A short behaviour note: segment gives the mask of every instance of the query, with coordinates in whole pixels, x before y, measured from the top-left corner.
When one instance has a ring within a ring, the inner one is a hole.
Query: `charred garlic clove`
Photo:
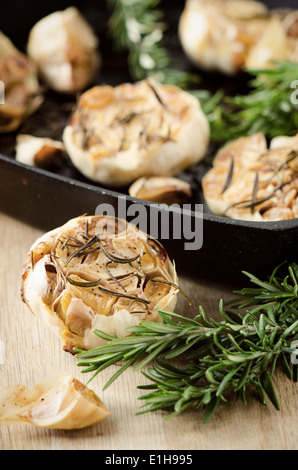
[[[16,48],[7,36],[0,32],[0,79],[4,87],[0,91],[1,100],[0,109],[0,133],[12,132],[17,129],[28,116],[38,109],[43,100],[38,81],[35,65],[28,57]]]
[[[28,389],[23,384],[17,384],[0,394],[0,425],[21,424],[31,424],[39,427],[68,430],[85,428],[99,422],[108,417],[110,413],[95,393],[79,381],[72,376],[58,373],[55,372],[49,375],[39,383],[32,388]]]
[[[202,159],[209,144],[209,124],[199,102],[195,97],[175,86],[163,85],[151,80],[146,80],[136,83],[125,83],[115,87],[109,86],[96,86],[82,94],[77,107],[64,131],[63,139],[67,152],[75,167],[88,178],[103,184],[116,187],[128,185],[140,177],[156,175],[173,176]]]
[[[188,183],[177,178],[171,177],[154,176],[152,177],[144,177],[137,180],[130,186],[129,191],[130,196],[149,201],[159,203],[172,204],[176,203],[181,204],[190,200],[192,196],[191,186]]]
[[[92,29],[85,19],[75,7],[70,7],[63,11],[58,11],[51,14],[40,20],[32,29],[30,33],[27,48],[29,56],[34,60],[38,67],[39,73],[48,85],[53,89],[59,92],[77,92],[83,90],[93,79],[100,65],[101,60],[98,48],[99,42]]]
[[[62,338],[64,350],[74,354],[74,348],[87,350],[107,342],[93,332],[99,330],[114,336],[123,337],[128,335],[127,327],[137,325],[143,320],[162,321],[155,307],[174,312],[179,289],[176,269],[161,244],[124,220],[101,216],[83,216],[71,220],[61,227],[45,234],[36,241],[29,252],[23,274],[22,293],[23,300],[34,314],[44,320]]]
[[[50,167],[60,158],[65,155],[65,148],[62,142],[47,138],[43,138],[20,134],[17,136],[16,145],[16,160],[27,165],[34,166],[45,169]]]

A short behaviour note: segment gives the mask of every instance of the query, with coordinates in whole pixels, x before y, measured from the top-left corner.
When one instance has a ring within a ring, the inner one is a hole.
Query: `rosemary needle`
[[[105,294],[118,297],[126,298],[136,302],[146,304],[144,305],[149,305],[150,301],[149,300],[116,291],[105,288],[99,284],[103,279],[101,279],[94,281],[77,281],[69,277],[66,277],[67,282],[75,286],[89,288],[98,287],[98,289],[105,293]]]
[[[204,409],[204,422],[208,421],[213,415],[219,404],[227,402],[231,395],[238,397],[246,404],[248,388],[255,387],[262,402],[271,401],[276,409],[281,408],[272,379],[278,363],[288,378],[297,381],[298,377],[297,364],[290,359],[296,350],[293,344],[298,332],[298,264],[279,265],[265,282],[255,276],[244,272],[254,286],[235,291],[236,298],[227,303],[220,301],[219,308],[221,319],[207,318],[204,308],[200,306],[198,315],[194,318],[188,318],[178,314],[159,310],[163,323],[143,321],[140,325],[126,329],[130,335],[124,338],[113,337],[97,330],[93,332],[106,340],[106,344],[89,351],[77,350],[78,366],[83,367],[82,372],[93,372],[90,380],[101,371],[114,364],[122,363],[106,384],[105,388],[109,387],[127,368],[132,367],[140,371],[149,380],[149,384],[137,387],[147,392],[138,398],[144,403],[140,413],[162,409],[170,411],[169,416],[177,415],[189,407]],[[177,366],[177,360],[183,363]]]

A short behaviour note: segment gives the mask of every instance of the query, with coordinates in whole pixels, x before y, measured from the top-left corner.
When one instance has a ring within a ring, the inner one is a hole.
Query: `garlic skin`
[[[43,100],[37,76],[37,71],[34,63],[24,54],[18,50],[7,36],[0,32],[0,79],[4,85],[4,90],[1,90],[1,98],[4,91],[4,102],[0,104],[0,133],[6,133],[15,131],[21,125],[24,120],[38,109]]]
[[[129,187],[129,196],[157,203],[174,204],[180,204],[185,203],[191,199],[192,195],[191,186],[186,182],[174,177],[152,176],[154,177],[144,177],[137,180]]]
[[[45,82],[54,90],[58,92],[73,93],[84,90],[92,80],[97,72],[101,64],[101,58],[99,50],[99,41],[89,24],[75,7],[70,7],[65,10],[55,12],[45,17],[35,24],[30,32],[27,47],[28,55],[37,65],[39,73]]]
[[[208,121],[201,108],[198,100],[190,94],[174,86],[159,84],[152,80],[144,80],[133,84],[125,83],[115,87],[109,86],[95,86],[81,95],[78,105],[63,133],[63,140],[69,156],[75,167],[86,177],[101,184],[116,187],[128,185],[140,177],[152,175],[172,176],[194,164],[202,159],[208,146],[210,133]]]
[[[291,18],[292,12],[269,11],[264,3],[250,0],[187,0],[185,7],[181,15],[178,28],[180,41],[185,53],[194,64],[205,70],[220,72],[226,75],[234,75],[247,67],[258,69],[271,66],[271,60],[290,60],[298,62],[298,39],[297,32],[293,32],[293,22]]]
[[[33,314],[42,319],[62,340],[65,351],[75,354],[74,348],[89,350],[107,342],[94,333],[95,328],[115,336],[123,337],[128,335],[126,327],[138,325],[142,320],[162,321],[155,307],[174,312],[178,293],[178,281],[175,267],[162,246],[132,225],[123,220],[104,216],[83,216],[69,221],[64,225],[45,234],[34,243],[28,254],[22,277],[22,298]],[[85,235],[87,228],[90,240],[97,234],[106,248],[106,253],[96,244],[91,246],[85,255],[69,257],[81,243],[86,243]],[[92,287],[86,287],[85,282],[101,281]],[[121,260],[111,262],[111,253]],[[133,257],[138,257],[132,262],[124,261]]]
[[[56,141],[52,139],[48,138],[35,137],[30,135],[18,134],[16,141],[16,161],[31,166],[47,169],[65,153],[65,148],[62,142]]]
[[[21,384],[16,384],[0,394],[0,425],[23,424],[30,424],[38,427],[47,428],[69,430],[86,428],[107,418],[110,414],[102,402],[94,392],[88,388],[74,377],[70,375],[63,374],[59,372],[52,372],[40,382],[30,389]]]

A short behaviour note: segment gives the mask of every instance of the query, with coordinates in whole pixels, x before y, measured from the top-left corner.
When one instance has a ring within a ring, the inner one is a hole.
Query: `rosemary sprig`
[[[282,135],[291,135],[297,133],[298,129],[298,120],[297,105],[291,98],[294,91],[292,85],[298,78],[298,64],[293,62],[283,61],[274,63],[272,68],[264,70],[247,70],[251,77],[249,84],[249,92],[245,95],[238,95],[234,97],[222,96],[221,101],[214,104],[209,102],[214,97],[208,96],[204,97],[201,103],[202,107],[206,109],[211,128],[211,138],[214,142],[221,143],[241,137],[251,135],[257,132],[261,132],[269,139]]]
[[[160,83],[165,83],[177,85],[182,88],[186,88],[191,84],[198,83],[199,79],[198,75],[174,68],[172,59],[164,43],[165,41],[164,34],[168,27],[164,19],[164,13],[159,6],[162,0],[107,0],[107,4],[112,10],[108,25],[109,34],[118,50],[127,51],[129,68],[131,75],[134,80],[141,80],[150,76],[155,78]]]
[[[113,364],[123,363],[106,383],[105,389],[129,367],[133,366],[147,377],[152,383],[137,388],[148,390],[146,394],[141,396],[145,409],[139,413],[161,409],[173,410],[170,416],[178,414],[191,406],[195,408],[203,407],[205,411],[204,421],[208,421],[220,403],[228,401],[231,395],[239,396],[246,405],[248,388],[254,387],[258,392],[262,403],[266,404],[268,398],[278,410],[279,404],[273,381],[274,372],[278,363],[289,379],[298,381],[297,364],[292,363],[291,356],[295,351],[293,344],[298,332],[298,265],[294,263],[288,265],[284,274],[285,266],[278,266],[267,281],[263,281],[248,273],[243,272],[255,286],[234,292],[238,295],[234,300],[225,304],[221,301],[219,305],[220,322],[212,318],[208,319],[203,309],[200,305],[198,315],[192,319],[177,314],[159,310],[163,323],[144,321],[138,326],[126,329],[132,335],[124,338],[117,338],[96,330],[95,334],[107,340],[107,344],[89,351],[77,350],[78,365],[84,367],[83,372],[93,372],[91,379],[100,372]],[[147,371],[141,370],[153,361],[153,365]],[[178,367],[175,363],[178,359],[184,363]]]

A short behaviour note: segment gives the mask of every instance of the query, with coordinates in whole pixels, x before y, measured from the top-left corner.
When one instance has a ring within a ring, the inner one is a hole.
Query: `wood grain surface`
[[[207,424],[202,424],[202,412],[190,410],[173,419],[167,420],[167,412],[157,412],[136,416],[141,404],[137,397],[143,392],[135,387],[147,381],[140,373],[129,369],[103,393],[102,388],[117,366],[114,366],[96,377],[89,385],[100,397],[112,414],[102,422],[83,430],[65,431],[38,428],[30,425],[13,425],[0,427],[0,450],[206,450],[272,450],[298,450],[297,435],[298,405],[297,398],[297,384],[292,383],[279,372],[275,380],[282,410],[276,411],[271,404],[263,406],[254,395],[250,397],[247,406],[234,402],[221,406],[212,420]],[[34,316],[22,302],[20,292],[22,267],[29,247],[41,233],[37,230],[0,213],[1,252],[0,275],[1,284],[0,295],[0,340],[3,347],[0,364],[0,390],[6,389],[16,382],[31,387],[54,369],[71,374],[85,383],[88,379],[77,365],[77,359],[62,350],[60,339],[40,320]],[[181,285],[191,299],[192,307],[186,305],[183,298],[179,300],[177,312],[193,316],[198,305],[203,305],[207,313],[213,316],[217,315],[219,299],[230,297],[231,292],[229,288],[200,281],[182,278]]]

